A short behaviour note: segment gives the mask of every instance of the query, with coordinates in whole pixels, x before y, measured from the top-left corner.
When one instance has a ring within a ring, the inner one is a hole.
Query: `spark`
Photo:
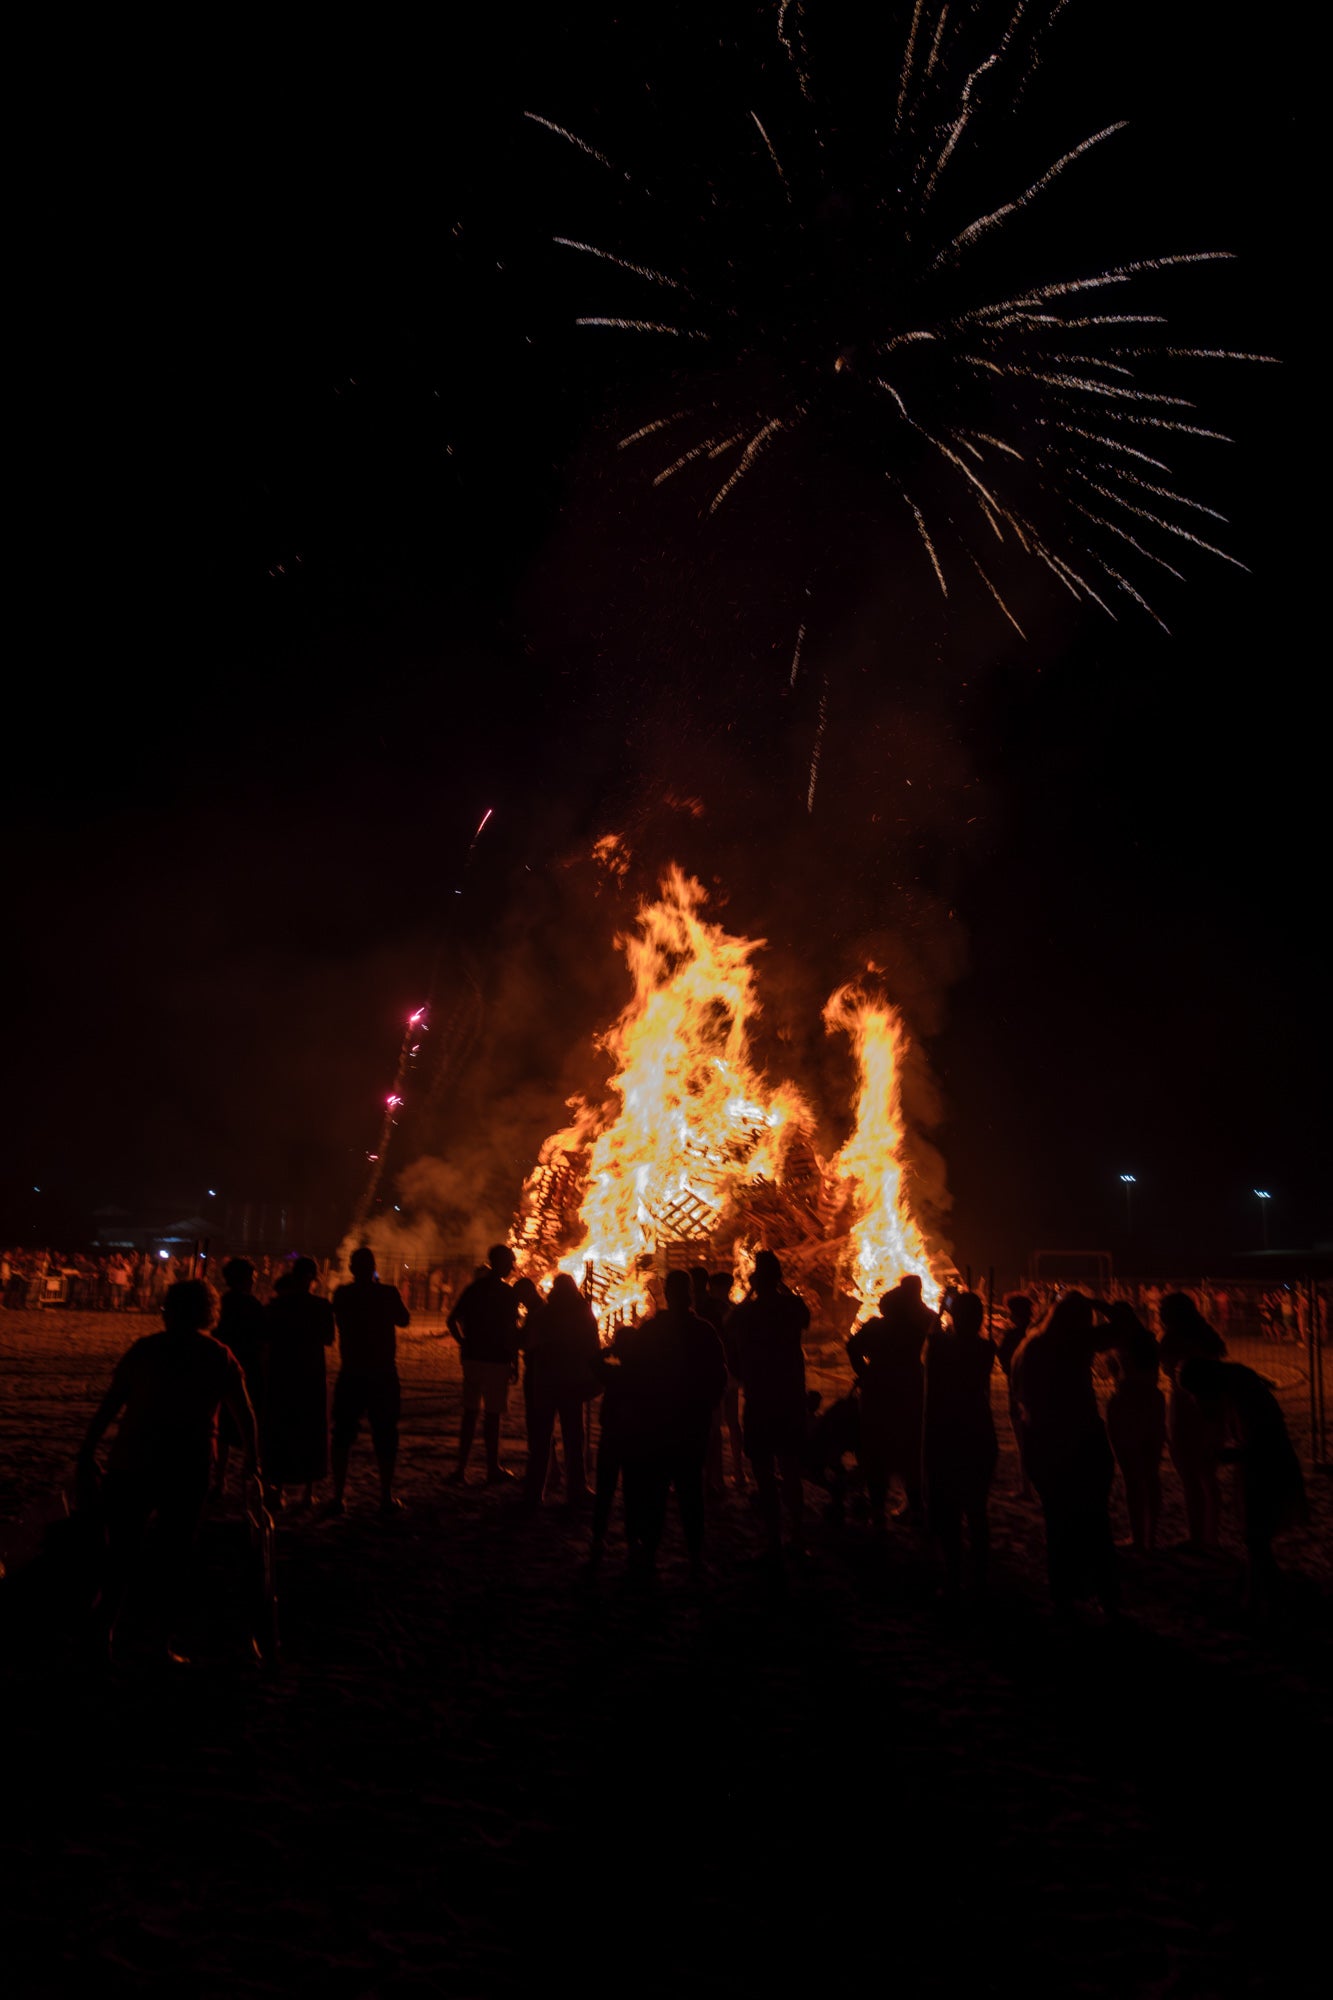
[[[602,327],[625,331],[664,334],[690,339],[708,340],[709,336],[701,330],[681,328],[671,324],[610,316],[583,316],[576,319],[575,324],[584,327]]]
[[[819,767],[827,717],[828,695],[828,675],[825,671],[821,687],[819,711],[810,767],[807,795],[807,813],[812,814],[818,778]]]
[[[686,465],[706,454],[711,457],[738,441],[745,433],[739,432],[720,443],[715,437],[711,437],[687,450],[671,464],[656,474],[652,483],[656,487],[661,485]]]
[[[719,490],[710,505],[709,514],[715,514],[729,494],[746,474],[771,437],[784,428],[784,419],[774,417],[750,439],[734,471]]]
[[[1026,633],[1013,614],[995,584],[981,564],[975,557],[970,557],[973,565],[1003,614],[1021,638],[1026,639]]]
[[[528,111],[523,114],[525,119],[549,131],[562,139],[579,151],[613,173],[622,174],[627,181],[632,177],[618,167],[609,157],[578,135],[541,115]]]
[[[800,668],[801,656],[806,630],[806,624],[802,622],[797,632],[790,673],[789,686],[794,688]]]
[[[932,271],[975,242],[990,229],[1001,225],[1009,217],[1024,208],[1042,192],[1069,166],[1102,141],[1125,129],[1128,121],[1121,120],[1091,135],[1057,160],[1021,195],[968,225],[938,255],[931,267]]]
[[[903,494],[913,515],[919,535],[928,555],[942,594],[947,598],[948,594],[947,582],[934,545],[920,510],[909,495]]]
[[[633,262],[592,244],[571,238],[556,236],[552,240],[558,247],[565,247],[593,257],[648,281],[662,285],[689,295],[689,290],[681,281],[652,267]]]
[[[763,141],[788,201],[791,199],[790,189],[779,157],[768,132],[756,113],[751,109],[750,116]]]
[[[901,129],[914,58],[917,33],[925,0],[916,0],[908,34],[899,85],[896,122],[897,129]]]
[[[1184,527],[1141,507],[1135,505],[1113,490],[1105,487],[1083,475],[1087,484],[1101,496],[1139,518],[1228,562],[1248,574],[1247,566],[1224,550],[1203,539]]]

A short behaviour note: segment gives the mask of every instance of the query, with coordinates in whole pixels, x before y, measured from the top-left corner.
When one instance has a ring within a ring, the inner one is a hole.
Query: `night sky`
[[[1198,246],[1240,253],[1169,290],[1189,332],[1282,357],[1281,369],[1198,369],[1186,390],[1237,443],[1188,458],[1187,487],[1223,512],[1248,576],[1195,551],[1162,599],[1172,637],[1128,611],[1113,626],[1032,578],[1021,590],[1026,644],[979,602],[941,602],[893,562],[867,566],[825,492],[776,478],[717,528],[699,522],[699,491],[659,494],[613,440],[671,391],[660,356],[572,327],[607,281],[549,244],[602,223],[579,160],[520,118],[535,109],[692,186],[725,169],[756,64],[775,61],[766,10],[728,5],[579,13],[534,30],[497,10],[464,41],[422,40],[392,21],[259,36],[200,19],[169,44],[93,51],[52,126],[71,141],[46,185],[40,280],[27,295],[33,426],[3,799],[9,859],[4,1230],[10,1241],[77,1236],[96,1205],[282,1199],[350,1210],[408,1010],[434,985],[437,1040],[398,1153],[477,1154],[494,1104],[500,1182],[589,1067],[588,1036],[620,1001],[610,937],[627,912],[581,860],[598,834],[625,831],[644,884],[675,855],[728,895],[727,921],[771,940],[766,1056],[817,1089],[838,1079],[811,1032],[822,993],[873,954],[927,1044],[960,1258],[1016,1270],[1034,1247],[1104,1246],[1181,1275],[1258,1243],[1257,1185],[1273,1190],[1273,1238],[1306,1245],[1330,1235],[1326,1084],[1327,772],[1306,450],[1321,420],[1300,251],[1301,128],[1284,51],[1203,5],[1080,0],[1054,34],[1031,119],[1037,156],[1121,115],[1133,124],[1042,223],[1054,268]],[[832,690],[814,814],[804,800],[817,679],[786,691],[806,538],[822,549],[811,649]],[[832,6],[828,72],[869,131],[883,75],[851,45],[859,8]],[[480,996],[451,1079],[443,1026]],[[1139,1175],[1132,1247],[1117,1174]],[[470,834],[488,806],[495,818],[465,868]]]

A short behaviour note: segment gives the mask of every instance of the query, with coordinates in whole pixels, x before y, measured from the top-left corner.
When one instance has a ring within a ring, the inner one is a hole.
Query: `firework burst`
[[[1189,442],[1227,440],[1194,420],[1187,370],[1200,361],[1273,358],[1168,343],[1160,302],[1172,270],[1226,259],[1228,251],[1189,249],[1097,265],[1062,238],[1067,271],[1033,270],[1021,225],[1055,187],[1121,138],[1117,121],[1068,142],[1034,173],[1015,170],[1014,116],[1064,0],[918,0],[904,12],[900,59],[881,79],[881,115],[873,125],[822,96],[802,6],[785,0],[773,10],[776,61],[753,79],[756,102],[736,104],[738,189],[716,182],[694,212],[679,214],[670,173],[649,188],[590,140],[532,112],[549,139],[573,145],[588,173],[616,185],[615,240],[571,233],[554,240],[597,272],[597,295],[577,320],[593,337],[654,343],[672,383],[670,405],[619,440],[643,465],[645,488],[696,479],[701,517],[743,505],[747,492],[784,477],[807,489],[813,466],[828,485],[855,492],[854,508],[900,522],[933,589],[972,579],[1016,630],[1023,630],[1006,595],[1009,561],[1038,564],[1065,591],[1112,617],[1126,603],[1163,623],[1151,600],[1153,575],[1179,577],[1183,552],[1236,562],[1196,521],[1222,518],[1178,488],[1167,453]]]

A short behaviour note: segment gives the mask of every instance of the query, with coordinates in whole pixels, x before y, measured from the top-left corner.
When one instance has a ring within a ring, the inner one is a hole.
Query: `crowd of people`
[[[1134,1550],[1156,1547],[1164,1455],[1179,1475],[1193,1549],[1217,1548],[1221,1516],[1220,1466],[1236,1465],[1250,1609],[1267,1616],[1279,1585],[1272,1541],[1306,1515],[1302,1474],[1271,1386],[1254,1370],[1228,1360],[1225,1339],[1183,1291],[1159,1299],[1160,1336],[1132,1304],[1067,1290],[1043,1313],[1027,1293],[1009,1297],[996,1335],[979,1295],[959,1286],[932,1311],[915,1276],[904,1276],[846,1342],[855,1385],[826,1408],[806,1384],[807,1306],[768,1250],[756,1254],[745,1298],[733,1304],[730,1271],[668,1271],[660,1310],[601,1339],[591,1303],[564,1273],[543,1293],[499,1244],[450,1308],[447,1327],[462,1353],[462,1415],[449,1484],[468,1484],[479,1427],[487,1483],[516,1486],[517,1514],[530,1519],[553,1493],[588,1525],[590,1565],[601,1564],[619,1491],[631,1579],[652,1579],[673,1495],[690,1567],[702,1577],[712,1497],[733,1486],[752,1495],[775,1576],[805,1557],[808,1487],[822,1489],[831,1519],[857,1508],[877,1535],[894,1519],[936,1549],[942,1598],[987,1588],[990,1494],[998,1457],[991,1379],[1002,1374],[1023,1478],[1041,1505],[1051,1597],[1063,1614],[1093,1604],[1108,1619],[1119,1615],[1118,1560],[1110,1524],[1113,1478],[1119,1466]],[[224,1493],[231,1453],[241,1451],[243,1478],[260,1482],[269,1510],[314,1505],[316,1486],[333,1474],[325,1513],[342,1512],[350,1459],[367,1422],[383,1513],[394,1513],[400,1394],[396,1338],[411,1316],[398,1288],[379,1279],[372,1249],[352,1254],[349,1280],[322,1298],[313,1259],[291,1259],[262,1304],[251,1262],[227,1262],[220,1311],[206,1282],[178,1278],[162,1297],[163,1330],[137,1340],[120,1360],[79,1455],[84,1490],[97,1491],[110,1552],[99,1612],[107,1644],[150,1517],[178,1587],[209,1498]],[[528,1456],[521,1483],[503,1462],[513,1394],[520,1385]],[[1113,1387],[1103,1416],[1093,1375],[1108,1367]],[[336,1343],[339,1367],[328,1412],[326,1360]],[[96,1454],[115,1417],[120,1424],[100,1472]],[[595,1452],[586,1413],[600,1403]]]

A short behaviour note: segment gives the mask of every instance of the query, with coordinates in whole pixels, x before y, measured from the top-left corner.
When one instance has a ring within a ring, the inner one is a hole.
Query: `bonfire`
[[[858,985],[841,988],[826,1005],[825,1026],[852,1039],[859,1078],[853,1135],[829,1162],[816,1151],[816,1116],[794,1084],[769,1082],[754,1064],[750,1033],[760,1011],[753,962],[765,941],[734,936],[705,916],[702,885],[673,866],[654,901],[641,904],[634,931],[617,941],[632,973],[633,993],[617,1020],[597,1041],[612,1063],[604,1100],[570,1099],[571,1123],[546,1141],[524,1188],[512,1241],[525,1271],[539,1279],[564,1269],[585,1289],[605,1329],[652,1309],[654,1283],[667,1269],[700,1262],[733,1267],[740,1292],[757,1248],[777,1250],[789,1277],[828,1320],[847,1322],[907,1272],[917,1272],[932,1303],[939,1296],[935,1269],[906,1195],[901,1078],[904,1034],[899,1014],[885,999]]]

